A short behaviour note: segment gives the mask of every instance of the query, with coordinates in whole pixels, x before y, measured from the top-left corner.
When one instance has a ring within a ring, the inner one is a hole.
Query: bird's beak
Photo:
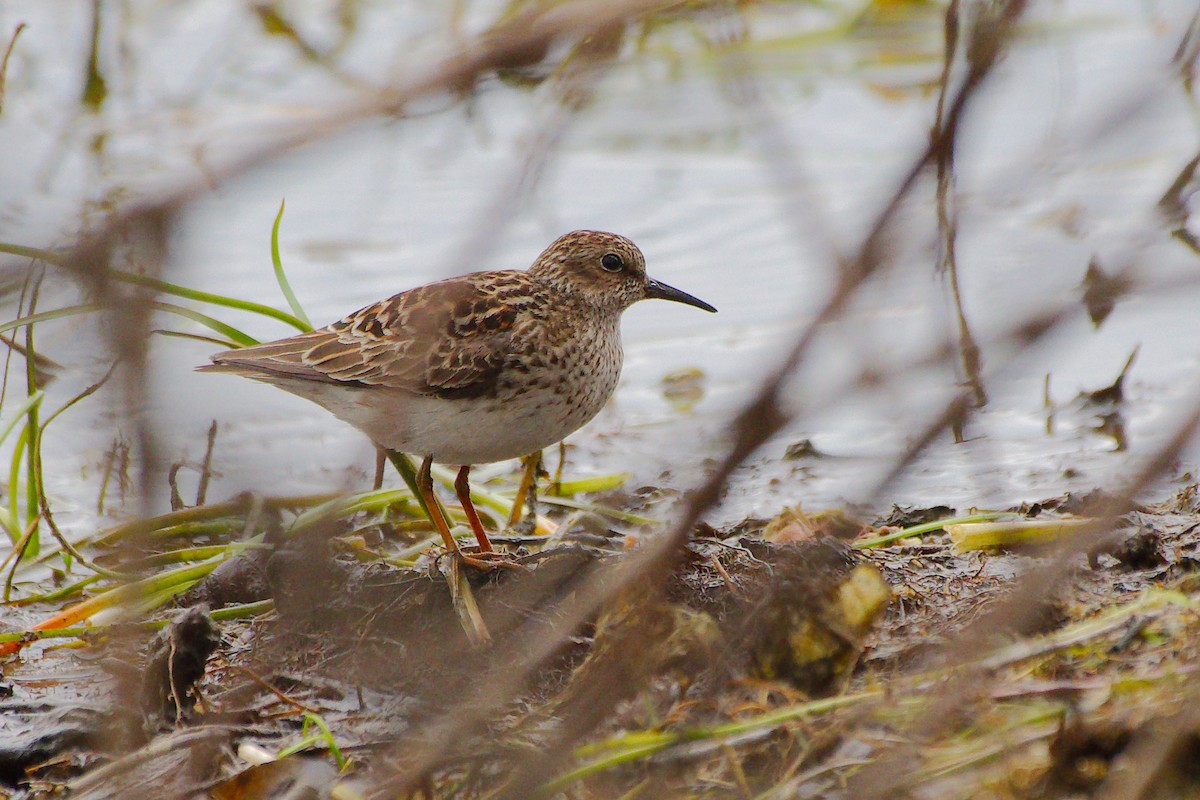
[[[684,303],[716,314],[717,309],[711,305],[695,297],[680,290],[655,280],[648,280],[645,291],[645,299],[660,299]]]

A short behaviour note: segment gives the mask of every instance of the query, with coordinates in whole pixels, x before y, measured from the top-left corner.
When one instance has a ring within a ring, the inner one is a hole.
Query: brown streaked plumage
[[[201,370],[231,372],[266,382],[318,403],[387,449],[422,455],[421,492],[432,497],[431,462],[461,465],[458,492],[483,552],[492,550],[468,497],[468,466],[528,455],[565,438],[598,414],[616,387],[622,361],[619,322],[621,313],[638,300],[656,298],[686,303],[712,312],[717,309],[687,294],[648,278],[642,253],[633,242],[614,233],[578,230],[560,237],[541,253],[530,269],[479,272],[414,288],[362,309],[327,327],[273,342],[215,354]],[[444,521],[434,520],[449,549],[458,551]]]

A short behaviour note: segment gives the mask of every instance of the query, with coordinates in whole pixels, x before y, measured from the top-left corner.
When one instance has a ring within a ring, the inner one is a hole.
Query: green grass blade
[[[221,339],[214,336],[162,329],[156,329],[150,332],[154,334],[172,338],[179,338],[202,342],[224,350],[237,349],[239,344],[231,340]]]
[[[18,511],[19,483],[20,467],[28,439],[28,430],[27,426],[22,426],[21,431],[14,446],[8,478],[7,492],[8,496],[8,515],[14,522],[15,526],[14,530],[21,528],[17,520],[21,519]]]
[[[111,269],[110,274],[115,278],[124,282],[153,289],[161,293],[197,301],[254,313],[281,321],[304,332],[311,330],[312,326],[288,313],[267,305],[228,297],[185,287],[140,275]]]
[[[924,523],[906,528],[884,535],[856,540],[851,543],[851,547],[858,549],[868,549],[875,548],[894,541],[917,536],[943,529],[945,525],[989,521],[1008,514],[1011,512],[982,512],[975,514],[950,518]]]
[[[27,398],[14,412],[8,422],[0,426],[0,444],[4,441],[20,421],[25,417],[28,410],[32,407],[40,404],[44,397],[44,391],[40,390]]]
[[[31,404],[26,413],[29,441],[26,462],[26,527],[35,526],[27,552],[29,556],[36,557],[40,548],[40,542],[36,526],[40,511],[41,485],[40,454],[41,440],[39,418],[39,403]],[[34,325],[27,325],[24,330],[25,338],[26,393],[27,397],[35,397],[40,393],[39,376],[36,359],[37,352],[34,340]],[[39,268],[32,284],[29,311],[35,311],[45,268]]]
[[[207,315],[185,307],[163,302],[154,302],[153,307],[192,320],[209,328],[225,336],[240,346],[247,346],[258,344],[258,340],[231,326]]]
[[[279,210],[273,224],[271,238],[271,256],[277,281],[282,293],[296,317],[308,326],[308,330],[312,329],[311,323],[294,293],[284,271],[279,249],[279,230],[285,207],[285,201],[281,201]]]
[[[62,414],[84,399],[92,395],[105,385],[115,372],[118,362],[114,362],[100,379],[77,394],[65,403],[42,422],[40,431],[44,433],[45,429]],[[0,435],[0,442],[4,437]]]
[[[304,332],[312,330],[312,325],[305,319],[300,319],[286,312],[267,305],[188,288],[153,278],[119,270],[110,270],[109,274],[115,279],[128,284],[150,288],[160,293],[249,312],[275,319]],[[7,243],[0,242],[0,253],[27,257],[58,265],[66,263],[65,253]],[[98,310],[100,305],[71,307],[77,309]],[[1,332],[20,325],[10,322],[8,327],[0,328]],[[45,312],[52,315],[58,312]]]
[[[25,257],[61,266],[66,260],[63,254],[58,252],[9,243],[0,242],[0,253]]]
[[[100,311],[105,307],[101,304],[81,304],[33,314],[0,324],[0,333],[4,333],[24,326],[46,321]]]
[[[0,505],[0,527],[7,533],[9,538],[14,544],[18,543],[22,536],[22,532],[16,519],[12,518],[7,508]]]

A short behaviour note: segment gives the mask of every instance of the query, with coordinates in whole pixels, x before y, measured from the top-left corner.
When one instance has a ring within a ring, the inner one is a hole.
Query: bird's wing
[[[418,287],[362,309],[324,328],[269,343],[214,354],[214,370],[236,372],[270,382],[271,378],[311,380],[345,385],[387,387],[418,394],[445,397],[473,397],[488,393],[511,351],[512,332],[521,314],[529,310],[535,288],[524,272],[474,273]]]

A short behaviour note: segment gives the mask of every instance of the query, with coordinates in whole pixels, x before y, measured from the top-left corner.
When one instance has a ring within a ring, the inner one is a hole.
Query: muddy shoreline
[[[1121,520],[1113,548],[1085,557],[1025,630],[995,631],[984,665],[961,652],[957,637],[1046,555],[1026,550],[956,553],[945,531],[866,550],[852,548],[845,517],[806,517],[797,511],[697,538],[665,584],[619,595],[536,664],[513,697],[488,697],[487,682],[506,669],[504,643],[521,636],[554,635],[554,615],[572,593],[630,555],[617,545],[567,544],[517,557],[523,569],[463,574],[492,640],[473,642],[455,606],[444,558],[405,568],[348,557],[331,529],[317,529],[279,549],[247,552],[189,592],[171,625],[156,634],[117,628],[81,649],[47,649],[8,670],[0,776],[19,796],[42,796],[67,786],[73,797],[125,796],[155,786],[159,796],[268,797],[285,777],[325,796],[370,785],[464,797],[552,796],[611,797],[634,791],[662,797],[703,790],[730,797],[782,787],[837,798],[865,765],[885,763],[907,747],[895,737],[950,684],[946,667],[977,675],[973,694],[956,700],[962,718],[1004,718],[1004,731],[944,724],[922,736],[921,766],[910,775],[915,796],[949,796],[967,784],[1012,797],[1070,797],[1100,789],[1154,719],[1174,713],[1172,696],[1200,663],[1192,596],[1200,589],[1200,545],[1193,488],[1160,505],[1141,507]],[[270,598],[276,611],[258,619],[211,622],[208,609]],[[255,766],[255,753],[270,753],[319,729],[325,732],[300,753]],[[1172,792],[1200,782],[1185,759],[1160,774]],[[1071,497],[1036,504],[1037,515],[1059,515]],[[447,724],[456,734],[445,747],[428,749]],[[857,533],[896,530],[884,518]],[[461,718],[473,697],[486,712]],[[952,768],[932,769],[954,753],[959,760]],[[971,748],[995,749],[987,759]]]

